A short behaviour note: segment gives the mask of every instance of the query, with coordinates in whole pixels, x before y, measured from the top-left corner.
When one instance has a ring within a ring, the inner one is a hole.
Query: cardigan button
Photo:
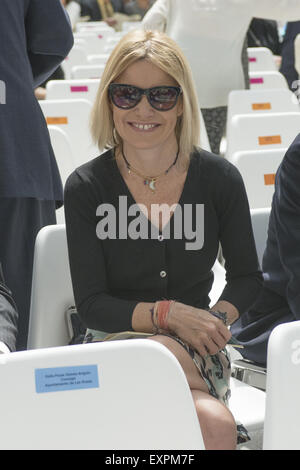
[[[160,273],[160,277],[163,278],[165,278],[167,275],[166,271],[161,271]]]

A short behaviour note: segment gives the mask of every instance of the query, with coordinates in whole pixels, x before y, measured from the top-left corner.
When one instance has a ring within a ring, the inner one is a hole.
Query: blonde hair
[[[130,32],[122,38],[110,55],[103,74],[91,115],[91,131],[93,139],[101,151],[106,148],[111,148],[119,145],[123,142],[115,129],[108,90],[109,85],[113,82],[134,62],[145,59],[162,70],[174,79],[182,89],[182,95],[183,113],[178,119],[175,131],[181,156],[188,159],[190,154],[200,142],[200,114],[197,96],[190,66],[177,44],[165,34],[157,31],[150,31],[136,30]]]

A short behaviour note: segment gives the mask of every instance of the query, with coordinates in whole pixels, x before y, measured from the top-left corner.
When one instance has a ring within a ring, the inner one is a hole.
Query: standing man
[[[60,0],[1,0],[0,31],[0,79],[4,86],[4,94],[0,102],[0,257],[7,284],[11,290],[19,313],[19,329],[17,341],[17,349],[26,349],[29,317],[32,269],[35,239],[38,232],[43,226],[56,223],[55,211],[63,202],[62,185],[44,116],[33,91],[52,74],[67,55],[73,44],[73,35],[68,16]]]

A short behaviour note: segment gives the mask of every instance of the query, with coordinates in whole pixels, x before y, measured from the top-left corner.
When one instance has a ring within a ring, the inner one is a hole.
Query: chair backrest
[[[267,363],[266,404],[266,412],[265,417],[263,450],[300,450],[299,416],[300,412],[300,321],[294,321],[294,322],[282,324],[276,327],[271,333],[268,344]]]
[[[288,85],[284,75],[277,71],[265,71],[253,72],[249,72],[250,85],[250,89],[263,89],[268,88],[266,89],[281,88],[288,89]]]
[[[76,33],[81,32],[85,32],[97,30],[105,30],[112,31],[114,32],[113,28],[108,25],[105,21],[96,21],[94,22],[78,22],[76,25]]]
[[[68,55],[62,63],[62,67],[65,75],[65,79],[70,79],[71,77],[71,72],[73,67],[75,66],[82,65],[86,65],[88,64],[87,59],[87,54],[84,46],[80,45],[74,45]]]
[[[84,65],[78,66],[74,66],[72,69],[71,74],[71,78],[74,79],[100,79],[104,71],[105,66],[105,62],[101,64]]]
[[[200,427],[191,393],[183,371],[175,356],[163,346],[153,341],[145,339],[129,340],[71,346],[13,353],[0,358],[0,399],[3,404],[1,412],[0,449],[57,450],[86,450],[90,449],[147,450],[172,450],[179,449],[200,450],[204,448]]]
[[[262,267],[262,262],[263,256],[266,246],[268,234],[269,216],[270,218],[271,207],[264,208],[250,209],[253,232],[257,251],[259,262]]]
[[[270,207],[271,205],[274,192],[275,175],[287,149],[279,149],[277,150],[265,150],[235,152],[230,159],[230,160],[239,170],[243,178],[248,198],[249,204],[251,209],[258,208]]]
[[[55,155],[59,170],[63,185],[65,184],[66,180],[71,173],[75,170],[76,166],[72,151],[72,147],[68,135],[60,128],[56,126],[49,125],[48,128],[50,136],[52,147]]]
[[[226,284],[226,273],[225,269],[218,260],[216,260],[212,269],[213,271],[214,277],[214,281],[212,287],[212,288],[209,294],[210,300],[210,307],[214,306],[218,300],[224,289]]]
[[[29,326],[28,349],[33,349],[57,346],[62,346],[68,344],[69,338],[65,312],[70,306],[74,305],[74,298],[71,280],[65,226],[63,225],[54,225],[42,228],[37,236],[35,246],[32,285],[30,316]]]
[[[265,47],[256,47],[252,48],[247,49],[249,64],[249,71],[254,71],[252,72],[259,71],[257,72],[266,71],[276,71],[277,69],[272,51]]]
[[[48,125],[54,125],[60,127],[68,135],[72,148],[73,155],[77,167],[89,160],[99,155],[99,151],[93,144],[89,128],[89,122],[92,105],[88,100],[79,99],[69,100],[62,100],[44,100],[39,102]]]
[[[126,32],[137,29],[142,29],[143,27],[142,22],[140,21],[124,21],[122,24],[122,30]]]
[[[235,152],[246,150],[270,150],[284,148],[288,148],[299,133],[300,125],[300,112],[290,112],[288,113],[275,113],[260,115],[235,115],[228,124],[227,131],[227,141],[226,158],[230,160]]]
[[[100,31],[98,30],[92,30],[89,32],[79,32],[74,33],[74,38],[78,39],[84,39],[86,42],[86,46],[88,54],[99,54],[104,53],[104,48],[107,42],[107,38],[112,36],[115,34],[114,30],[108,30],[104,29]]]
[[[209,142],[208,135],[206,129],[204,119],[201,110],[200,111],[200,144],[201,148],[210,152],[211,150],[210,144]]]
[[[46,86],[47,100],[70,99],[72,100],[77,99],[83,99],[87,100],[92,104],[93,104],[99,87],[100,81],[99,79],[79,79],[77,80],[52,80],[48,82]]]
[[[298,101],[293,92],[287,89],[267,89],[263,90],[235,90],[229,93],[228,104],[228,115],[227,120],[229,123],[234,115],[245,114],[257,115],[281,112],[299,112],[300,109]]]
[[[94,54],[88,56],[88,65],[106,65],[106,63],[109,57],[109,54]]]

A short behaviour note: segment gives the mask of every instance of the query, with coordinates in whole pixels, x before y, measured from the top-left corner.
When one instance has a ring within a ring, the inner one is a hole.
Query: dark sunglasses
[[[122,109],[126,109],[127,110],[135,107],[141,100],[143,95],[146,95],[148,101],[153,108],[159,111],[168,111],[175,107],[179,96],[182,92],[181,87],[171,86],[160,86],[144,89],[130,85],[124,84],[117,84],[113,83],[109,85],[109,95],[114,105]]]

